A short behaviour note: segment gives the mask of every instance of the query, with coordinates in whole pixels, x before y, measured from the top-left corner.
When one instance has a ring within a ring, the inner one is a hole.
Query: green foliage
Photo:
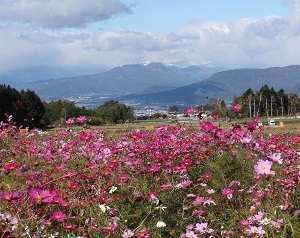
[[[95,114],[101,118],[105,121],[109,123],[121,123],[126,121],[127,120],[132,120],[133,118],[133,110],[132,108],[120,103],[117,101],[109,101],[100,106],[95,110]]]
[[[15,122],[19,125],[30,126],[34,126],[40,124],[45,112],[43,104],[41,100],[37,94],[33,91],[28,90],[26,91],[23,90],[20,92],[15,89],[5,85],[0,85],[0,120],[6,121],[7,116],[12,115]]]
[[[44,102],[45,110],[46,110],[45,117],[49,120],[49,124],[61,123],[69,118],[76,117],[83,115],[87,115],[87,116],[91,114],[91,112],[83,107],[83,108],[76,106],[74,102],[72,102],[65,100],[59,100],[57,101],[52,101],[48,103]]]
[[[168,112],[171,113],[175,113],[173,114],[179,113],[179,108],[175,105],[173,105],[169,107]]]
[[[26,91],[22,90],[20,91],[21,99],[26,109],[25,111],[24,109],[24,114],[25,118],[32,121],[32,123],[40,124],[40,122],[43,117],[45,113],[44,105],[39,97],[34,91],[28,90]]]
[[[264,85],[259,91],[255,92],[250,88],[243,93],[242,96],[234,98],[233,102],[241,104],[243,108],[239,113],[241,117],[266,116],[268,117],[279,116],[295,115],[296,113],[300,111],[300,101],[299,97],[295,94],[291,93],[287,95],[282,88],[276,92],[273,88],[269,88],[268,85]]]

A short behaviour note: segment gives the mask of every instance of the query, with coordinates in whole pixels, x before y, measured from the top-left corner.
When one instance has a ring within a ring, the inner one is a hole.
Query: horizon
[[[225,68],[229,69],[282,67],[300,64],[299,46],[300,0],[255,0],[250,2],[245,0],[238,1],[230,0],[226,1],[192,0],[188,2],[167,0],[163,1],[129,0],[91,0],[83,2],[78,0],[72,2],[53,0],[46,2],[37,2],[33,0],[15,0],[14,2],[2,1],[0,11],[0,49],[2,53],[0,57],[0,74],[18,69],[34,68],[39,66],[86,69],[95,69],[104,66],[108,68],[131,64],[140,64],[145,61],[162,63],[166,65],[171,64],[183,67],[194,65]]]

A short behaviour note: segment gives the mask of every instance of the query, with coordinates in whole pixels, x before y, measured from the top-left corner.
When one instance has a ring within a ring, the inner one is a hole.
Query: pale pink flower
[[[122,237],[125,238],[129,238],[134,236],[134,234],[130,229],[126,231],[121,234]]]
[[[86,121],[86,117],[85,116],[81,116],[79,117],[75,120],[79,123],[84,123]]]
[[[195,231],[200,232],[200,234],[204,234],[208,228],[208,223],[196,223]]]
[[[281,156],[283,154],[279,153],[274,153],[270,155],[269,154],[268,158],[272,159],[273,162],[276,162],[281,165],[283,162],[283,160]]]
[[[264,175],[262,174],[270,175],[274,173],[271,169],[273,164],[271,161],[265,160],[259,160],[254,166],[254,168],[257,174],[259,174]]]
[[[266,233],[265,230],[263,230],[262,226],[249,226],[249,228],[245,230],[247,232],[245,233],[252,234],[258,234],[262,235]]]
[[[64,122],[69,125],[74,124],[74,120],[71,118],[70,118],[66,121]]]
[[[192,231],[188,231],[185,233],[185,237],[188,238],[198,238],[198,235],[196,234]]]

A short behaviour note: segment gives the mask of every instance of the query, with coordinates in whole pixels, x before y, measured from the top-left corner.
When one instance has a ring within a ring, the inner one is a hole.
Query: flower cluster
[[[217,127],[214,122],[200,120],[198,129],[176,125],[161,125],[152,130],[137,130],[112,136],[98,129],[84,130],[76,128],[40,133],[36,130],[22,132],[12,123],[0,123],[0,237],[126,237],[168,237],[298,237],[300,228],[299,222],[300,134],[280,133],[264,130],[258,126],[259,119],[255,118],[252,123],[225,128]],[[87,118],[82,117],[67,120],[68,127],[75,123],[84,124]],[[235,104],[234,110],[238,112],[242,108]],[[190,108],[186,112],[190,114],[195,112]]]

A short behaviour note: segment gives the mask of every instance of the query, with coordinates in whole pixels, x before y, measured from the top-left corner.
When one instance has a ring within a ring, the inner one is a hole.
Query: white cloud
[[[59,28],[71,28],[84,27],[89,23],[106,20],[118,14],[127,13],[131,13],[131,9],[119,0],[49,0],[45,1],[41,0],[13,0],[9,1],[5,0],[0,0],[0,20],[5,21],[12,21],[24,23],[34,27]]]
[[[39,19],[40,16],[30,16],[30,12],[40,10],[42,16],[45,10],[41,9],[40,1],[16,0],[10,2],[10,6],[6,5],[7,17],[14,12],[16,16],[5,19],[18,20],[30,24],[25,27],[17,24],[0,24],[0,73],[10,69],[39,65],[72,66],[87,64],[103,64],[111,67],[125,64],[138,63],[144,60],[159,61],[164,63],[177,62],[191,62],[195,64],[209,63],[214,65],[232,68],[251,67],[264,68],[274,66],[283,66],[291,64],[300,64],[300,44],[300,6],[299,1],[288,1],[294,10],[293,14],[285,17],[271,16],[261,19],[242,19],[230,22],[220,22],[195,19],[183,25],[176,31],[164,34],[158,34],[151,32],[144,32],[125,29],[87,32],[79,33],[65,29],[56,30],[45,28],[36,28],[31,26],[44,26],[49,27],[82,26],[91,21],[97,21],[118,13],[131,11],[119,1],[108,0],[104,1],[86,1],[86,6],[81,9],[71,6],[70,2],[74,3],[80,0],[64,1],[65,5],[71,9],[64,8],[65,14],[59,13],[61,18],[51,21],[47,18]],[[98,10],[92,11],[90,20],[85,18],[94,2],[99,2]],[[99,10],[104,3],[108,4],[114,10]],[[49,5],[58,7],[61,1],[49,0]],[[54,19],[58,13],[49,13]],[[0,5],[8,1],[0,0]],[[4,16],[0,13],[0,18]]]

